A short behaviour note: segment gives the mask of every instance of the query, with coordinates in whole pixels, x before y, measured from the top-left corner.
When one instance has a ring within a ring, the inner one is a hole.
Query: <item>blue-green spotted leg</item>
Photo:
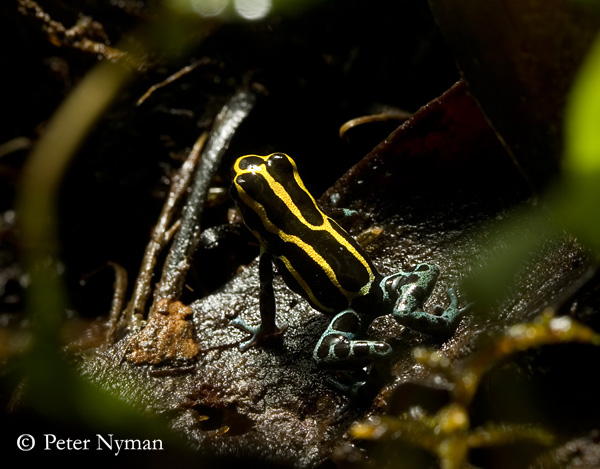
[[[328,327],[319,340],[313,352],[313,358],[318,365],[339,367],[350,366],[363,366],[375,360],[388,357],[392,351],[391,346],[384,341],[361,340],[357,339],[364,331],[368,325],[363,325],[360,316],[351,308],[338,314],[333,318]]]
[[[392,346],[382,341],[362,340],[355,338],[363,334],[368,325],[362,323],[361,318],[354,310],[348,309],[338,314],[333,318],[328,327],[319,340],[313,352],[313,357],[317,365],[331,367],[336,369],[345,368],[352,368],[356,369],[378,360],[380,361],[390,356],[392,352]],[[350,383],[346,384],[332,377],[328,379],[331,384],[346,394],[356,396],[367,385],[366,381],[356,379],[348,372],[345,381]]]
[[[412,272],[405,274],[398,282],[399,296],[393,311],[394,318],[401,324],[414,330],[432,335],[446,335],[450,334],[468,307],[459,309],[457,305],[457,297],[454,289],[450,288],[447,292],[451,304],[445,309],[439,305],[434,308],[435,314],[429,313],[423,310],[424,303],[429,298],[439,274],[439,270],[437,266],[430,264],[418,264]]]
[[[248,326],[245,321],[240,317],[235,318],[231,323],[240,330],[251,333],[250,338],[240,343],[238,347],[243,352],[256,345],[281,336],[287,328],[286,326],[279,328],[275,323],[276,306],[273,288],[273,270],[272,261],[269,255],[262,250],[259,257],[259,276],[260,284],[259,303],[261,319],[261,324],[257,327]]]

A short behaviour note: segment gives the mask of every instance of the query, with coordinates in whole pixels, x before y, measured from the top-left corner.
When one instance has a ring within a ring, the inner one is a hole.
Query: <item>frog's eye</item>
[[[264,160],[257,156],[247,156],[239,159],[238,163],[238,167],[240,171],[244,171],[249,170],[253,172],[259,171],[258,167],[264,164]]]
[[[290,157],[283,153],[275,153],[270,155],[267,161],[268,170],[271,174],[284,176],[293,174],[296,170],[295,165],[293,161]]]
[[[263,177],[257,174],[250,173],[246,173],[236,177],[235,181],[235,185],[240,188],[253,199],[256,201],[261,201],[269,192],[269,188],[268,184]]]

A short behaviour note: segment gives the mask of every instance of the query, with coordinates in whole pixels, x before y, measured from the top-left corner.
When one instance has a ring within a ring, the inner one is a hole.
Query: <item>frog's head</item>
[[[264,205],[270,201],[273,196],[277,194],[281,186],[285,187],[290,179],[294,177],[294,173],[297,172],[295,164],[290,157],[282,153],[275,153],[267,156],[251,155],[243,156],[237,159],[233,167],[233,181],[231,193],[233,198],[239,204],[241,200],[248,204],[252,201]]]

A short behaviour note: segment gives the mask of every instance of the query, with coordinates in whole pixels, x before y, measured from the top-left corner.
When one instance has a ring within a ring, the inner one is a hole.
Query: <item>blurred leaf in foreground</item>
[[[558,219],[567,229],[571,230],[596,251],[600,248],[600,222],[596,216],[600,199],[600,36],[596,40],[579,72],[570,94],[566,111],[565,132],[564,181],[560,192],[556,194],[555,211]]]

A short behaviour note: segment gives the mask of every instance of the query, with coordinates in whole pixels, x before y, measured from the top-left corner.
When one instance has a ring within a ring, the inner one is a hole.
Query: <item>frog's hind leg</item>
[[[455,328],[457,323],[470,305],[461,309],[457,306],[457,296],[453,287],[446,291],[451,304],[445,309],[439,305],[434,307],[435,314],[424,311],[423,306],[429,297],[437,280],[439,269],[433,264],[419,264],[403,283],[400,287],[399,297],[394,309],[393,314],[398,323],[417,331],[436,336],[443,336],[450,335]]]
[[[361,340],[356,338],[369,326],[361,323],[361,318],[353,309],[348,309],[338,314],[333,318],[328,327],[319,340],[313,352],[313,357],[318,366],[349,367],[363,366],[375,360],[386,358],[393,352],[390,345],[383,341]]]

